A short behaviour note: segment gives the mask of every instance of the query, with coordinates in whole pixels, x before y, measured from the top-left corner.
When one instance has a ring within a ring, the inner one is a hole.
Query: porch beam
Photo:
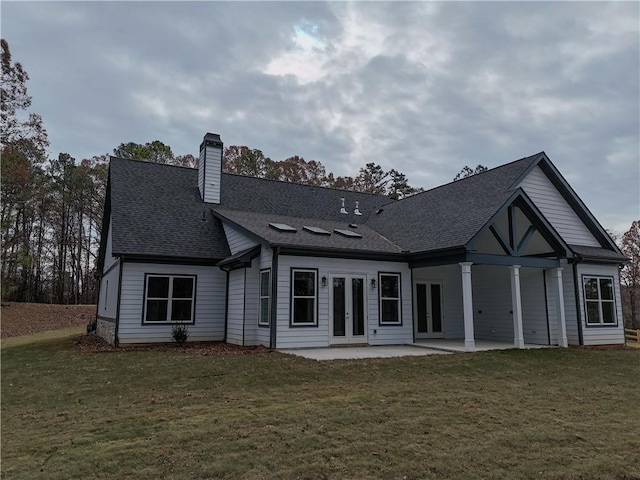
[[[521,257],[513,256],[490,254],[472,253],[467,253],[466,258],[467,261],[478,264],[503,265],[519,265],[525,267],[550,268],[558,268],[561,262],[555,258],[543,258],[531,256],[525,256]]]
[[[514,346],[518,348],[524,348],[523,328],[522,317],[521,293],[520,286],[520,265],[514,265],[510,267],[511,275],[512,310],[513,314]]]
[[[475,351],[475,344],[473,318],[473,302],[472,287],[471,268],[472,262],[460,262],[459,264],[462,270],[462,285],[463,307],[464,330],[465,334],[465,351]]]
[[[562,274],[562,268],[555,268],[557,292],[557,310],[558,346],[563,347],[568,347],[568,342],[566,330],[566,322]]]

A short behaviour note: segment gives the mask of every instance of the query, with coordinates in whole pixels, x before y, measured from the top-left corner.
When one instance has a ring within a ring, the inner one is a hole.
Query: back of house
[[[240,345],[262,345],[274,348],[321,347],[342,344],[407,344],[440,340],[463,343],[467,350],[474,350],[477,342],[503,342],[522,348],[531,345],[588,345],[624,343],[619,274],[624,256],[544,152],[397,201],[378,195],[222,173],[223,144],[218,134],[206,134],[201,144],[198,169],[193,169],[118,158],[111,158],[99,260],[100,283],[97,323],[97,333],[115,345],[171,341],[174,325],[187,325],[190,341],[223,341]]]

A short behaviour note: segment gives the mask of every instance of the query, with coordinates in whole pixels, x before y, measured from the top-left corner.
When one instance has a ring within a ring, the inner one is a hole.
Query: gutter
[[[272,264],[271,269],[272,273],[271,296],[270,321],[270,340],[269,344],[270,348],[276,348],[277,320],[277,296],[278,274],[278,256],[280,252],[280,247],[275,247],[273,251]]]
[[[228,294],[229,296],[229,272],[228,270],[224,270],[226,273],[226,288],[225,297],[224,320],[224,331],[222,343],[226,343],[227,339],[228,307],[229,299]]]
[[[577,270],[577,266],[583,259],[582,257],[576,254],[572,265],[573,269],[574,285],[574,289],[576,308],[577,321],[579,340],[579,345],[584,345],[582,325],[581,305],[579,299],[579,290]]]

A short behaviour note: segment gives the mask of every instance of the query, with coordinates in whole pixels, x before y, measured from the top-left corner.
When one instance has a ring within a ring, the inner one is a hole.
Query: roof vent
[[[381,213],[385,210],[382,208],[380,208],[374,213],[379,214]]]
[[[351,228],[358,228],[358,225],[354,223],[350,223],[349,226]]]
[[[275,230],[281,232],[289,232],[293,233],[297,232],[297,229],[287,224],[281,223],[269,223],[269,226]]]
[[[341,206],[340,213],[343,214],[348,214],[348,213],[345,207],[345,199],[343,196],[341,199]]]
[[[354,214],[360,216],[363,214],[359,211],[359,201],[356,201],[355,203],[355,207]]]

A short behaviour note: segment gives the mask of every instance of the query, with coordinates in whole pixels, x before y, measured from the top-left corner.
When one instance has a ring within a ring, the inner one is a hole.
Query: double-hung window
[[[401,299],[400,280],[401,277],[399,273],[379,273],[379,289],[380,293],[379,298],[380,324],[399,325],[401,323],[400,297]]]
[[[270,269],[260,271],[259,309],[260,307],[259,316],[259,325],[264,326],[268,326],[270,317]]]
[[[614,284],[613,277],[587,276],[583,276],[583,287],[585,303],[586,320],[587,326],[608,325],[616,325],[616,311],[614,297]]]
[[[196,277],[181,275],[162,275],[148,274],[146,278],[144,309],[144,323],[182,322],[187,323],[194,321],[195,291]]]
[[[292,269],[291,285],[291,303],[292,307],[291,324],[297,326],[310,326],[317,325],[317,270],[303,269]]]

